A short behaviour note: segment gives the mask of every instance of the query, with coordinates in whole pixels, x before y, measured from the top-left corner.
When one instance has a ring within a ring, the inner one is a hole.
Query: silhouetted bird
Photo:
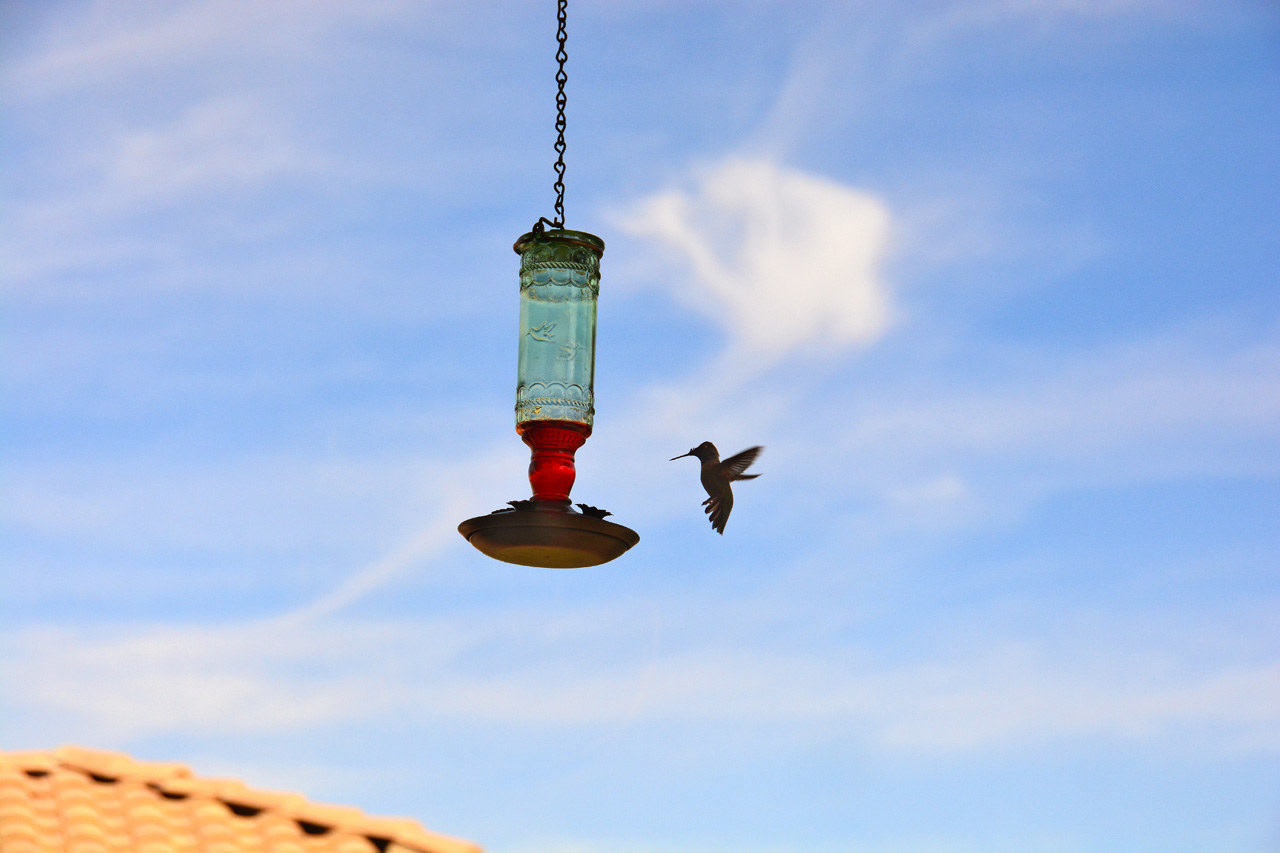
[[[710,497],[702,504],[710,517],[711,527],[722,535],[733,505],[733,493],[730,485],[732,481],[754,479],[760,475],[748,475],[743,473],[750,467],[763,449],[760,445],[752,447],[722,461],[714,444],[706,441],[682,455],[675,457],[670,461],[692,455],[701,461],[701,482]]]
[[[575,504],[581,511],[583,515],[599,519],[602,519],[613,514],[609,511],[582,503]]]

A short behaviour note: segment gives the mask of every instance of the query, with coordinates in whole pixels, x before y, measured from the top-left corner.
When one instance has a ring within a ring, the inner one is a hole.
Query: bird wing
[[[724,460],[721,464],[721,469],[731,481],[739,479],[745,479],[741,476],[754,462],[764,448],[760,446],[754,446]],[[750,475],[754,477],[759,475]]]
[[[731,490],[725,489],[722,495],[713,495],[703,502],[704,510],[709,516],[711,525],[716,532],[722,535],[733,506],[733,498]]]

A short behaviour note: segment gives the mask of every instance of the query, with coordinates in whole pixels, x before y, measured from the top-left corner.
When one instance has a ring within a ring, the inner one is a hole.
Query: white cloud
[[[905,526],[918,531],[932,530],[954,526],[971,521],[973,517],[981,514],[983,508],[973,495],[969,486],[962,477],[954,473],[946,473],[935,477],[889,485],[886,490],[885,514],[875,522],[883,529],[900,529]]]
[[[91,89],[140,75],[163,73],[165,69],[258,56],[268,57],[277,62],[314,53],[326,35],[366,20],[380,22],[400,16],[407,5],[396,0],[355,2],[320,2],[316,0],[282,0],[270,3],[244,2],[199,2],[160,6],[141,4],[132,8],[101,1],[68,21],[52,16],[44,28],[41,47],[16,63],[6,75],[12,96],[28,99]]]
[[[551,728],[648,724],[780,726],[816,738],[895,752],[938,753],[993,750],[1079,739],[1146,741],[1190,737],[1211,748],[1256,752],[1280,749],[1280,661],[1263,657],[1194,665],[1169,648],[1156,655],[1102,639],[1064,652],[990,641],[976,648],[936,650],[930,658],[892,661],[857,645],[795,650],[741,640],[734,646],[703,640],[667,650],[637,640],[648,630],[631,604],[545,613],[515,609],[453,614],[408,623],[278,620],[210,627],[139,626],[118,632],[96,629],[12,632],[5,638],[7,697],[32,719],[23,729],[38,729],[37,719],[98,743],[144,734],[270,731],[386,717],[488,725]],[[701,616],[712,621],[738,618],[710,607]]]
[[[75,732],[78,739],[104,743],[144,732],[248,731],[273,730],[350,718],[366,705],[359,694],[359,674],[348,670],[341,686],[313,685],[300,678],[287,679],[280,670],[312,658],[328,658],[334,664],[344,650],[318,632],[304,637],[256,624],[230,627],[156,627],[125,632],[95,631],[78,634],[67,630],[30,631],[4,643],[12,665],[5,691],[12,709],[16,701],[35,713],[27,728],[41,729],[41,721],[52,724],[53,730]]]
[[[878,394],[880,402],[864,405],[857,417],[842,416],[828,423],[844,437],[831,439],[864,459],[873,448],[877,459],[936,465],[940,459],[957,458],[1035,466],[1042,475],[1058,475],[1066,465],[1072,473],[1070,483],[1113,481],[1118,477],[1175,476],[1187,473],[1233,473],[1274,469],[1271,437],[1280,419],[1280,340],[1273,334],[1245,346],[1234,340],[1207,340],[1195,330],[1180,330],[1160,338],[1078,354],[1065,366],[1037,351],[1005,357],[1009,365],[1002,378],[977,388],[960,386],[942,391],[921,388]]]
[[[121,137],[105,178],[115,194],[133,198],[166,198],[198,191],[260,187],[267,181],[284,175],[316,173],[330,165],[324,157],[302,151],[278,118],[259,104],[248,98],[228,98],[195,103],[167,127],[134,131]]]
[[[7,217],[9,226],[0,247],[8,282],[5,290],[23,289],[32,296],[51,290],[47,274],[105,267],[125,260],[162,259],[172,263],[179,255],[171,235],[156,227],[150,235],[138,229],[136,214],[165,211],[167,221],[181,221],[193,211],[205,211],[197,202],[212,199],[220,210],[236,210],[235,205],[289,178],[305,179],[313,186],[341,171],[332,158],[307,149],[284,117],[252,97],[235,96],[196,101],[169,121],[127,129],[82,143],[84,174],[62,187],[19,202]],[[243,230],[259,238],[263,226],[257,218]]]
[[[999,30],[1007,37],[1027,31],[1037,37],[1055,37],[1065,26],[1077,23],[1126,17],[1159,18],[1181,13],[1180,5],[1163,0],[978,0],[974,2],[948,4],[939,13],[918,18],[905,27],[904,46],[916,57],[931,50],[936,50],[943,42],[960,42],[966,37]]]
[[[832,349],[872,343],[885,334],[891,317],[889,292],[878,271],[890,244],[890,214],[881,199],[830,180],[792,170],[761,160],[730,159],[696,175],[692,191],[669,189],[639,201],[619,222],[630,233],[652,239],[664,246],[690,273],[688,281],[668,282],[676,297],[686,297],[731,333],[735,341],[759,355],[775,357],[804,348]]]

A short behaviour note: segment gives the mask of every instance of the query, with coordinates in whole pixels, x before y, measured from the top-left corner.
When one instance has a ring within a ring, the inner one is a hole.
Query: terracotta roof
[[[185,765],[137,762],[125,755],[66,746],[51,752],[0,752],[0,849],[5,853],[318,853],[482,853],[473,843],[431,833],[409,818],[374,818],[355,808],[317,805],[296,794],[251,789],[237,780],[197,779]]]

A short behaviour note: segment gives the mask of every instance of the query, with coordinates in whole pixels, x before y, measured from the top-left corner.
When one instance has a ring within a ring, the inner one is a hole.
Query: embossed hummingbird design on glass
[[[563,421],[592,427],[594,414],[594,365],[600,250],[586,244],[589,235],[568,240],[532,239],[519,245],[521,260],[520,283],[520,336],[516,404],[516,427],[539,421]]]

